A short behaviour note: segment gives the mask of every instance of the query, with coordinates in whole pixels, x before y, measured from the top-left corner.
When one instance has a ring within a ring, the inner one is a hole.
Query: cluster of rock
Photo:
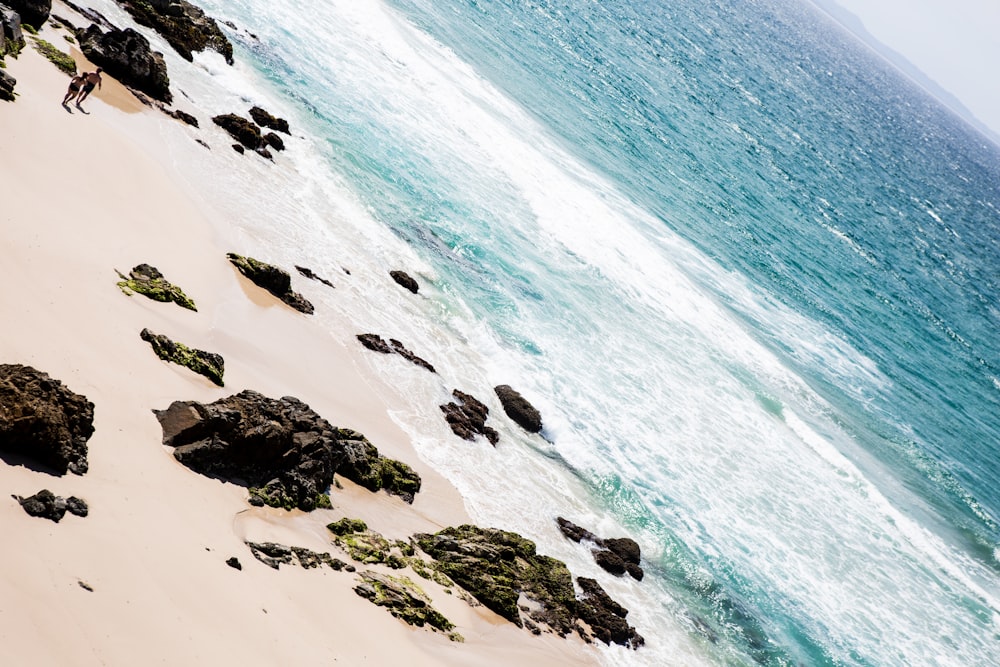
[[[0,3],[0,62],[3,61],[4,56],[9,54],[15,56],[25,47],[25,41],[21,27],[21,16],[17,11]],[[16,79],[0,67],[0,100],[13,101],[15,97],[14,90]]]
[[[284,142],[279,135],[274,132],[262,132],[262,128],[276,129],[285,133],[289,133],[287,121],[275,117],[263,109],[255,106],[251,108],[250,112],[253,122],[237,114],[221,114],[212,118],[213,122],[227,132],[240,143],[232,147],[241,153],[248,149],[256,152],[266,158],[273,158],[268,148],[280,151],[285,149]]]
[[[52,3],[51,0],[4,0],[3,4],[7,6],[14,11],[20,16],[20,22],[31,26],[36,29],[40,28],[49,17]]]
[[[143,263],[134,267],[127,277],[120,272],[116,270],[121,280],[117,285],[128,295],[138,293],[158,302],[172,302],[182,307],[194,311],[198,311],[194,301],[185,294],[182,289],[168,282],[159,270],[148,264]]]
[[[88,504],[82,499],[72,496],[65,498],[56,495],[48,489],[44,489],[29,497],[13,496],[29,516],[46,518],[58,523],[64,517],[67,512],[80,517],[86,517],[89,512]]]
[[[404,464],[381,456],[376,448],[359,433],[346,429],[336,429],[301,401],[293,397],[271,399],[249,389],[207,405],[191,401],[177,401],[164,410],[155,412],[163,430],[163,444],[174,448],[175,459],[197,472],[229,480],[250,488],[250,503],[306,511],[329,506],[327,491],[337,473],[373,491],[383,489],[409,500],[420,487],[420,477]]]
[[[428,626],[435,630],[445,633],[454,641],[463,641],[462,636],[451,632],[455,626],[442,614],[431,606],[431,600],[413,581],[404,576],[394,576],[367,570],[359,574],[361,581],[354,589],[358,595],[367,599],[377,606],[385,607],[395,617],[411,625],[422,627]]]
[[[495,447],[499,439],[499,433],[491,427],[484,425],[489,413],[488,407],[476,398],[455,388],[452,393],[456,400],[440,406],[446,420],[454,433],[465,440],[473,441],[477,435],[482,435]]]
[[[109,30],[105,32],[95,23],[84,29],[76,30],[76,37],[81,50],[87,58],[123,84],[142,92],[159,101],[169,104],[172,100],[169,78],[165,62],[161,53],[152,50],[149,42],[141,33],[131,28]]]
[[[255,558],[266,565],[277,570],[282,564],[292,566],[296,562],[305,569],[312,569],[325,565],[336,571],[344,570],[350,572],[357,571],[354,566],[350,565],[326,552],[315,552],[302,547],[288,546],[272,542],[256,543],[248,541],[246,543]]]
[[[233,65],[233,47],[214,19],[205,15],[203,10],[184,0],[118,0],[118,4],[122,6],[133,18],[140,25],[152,28],[164,38],[172,48],[187,61],[193,61],[192,52],[199,52],[208,49],[215,50],[223,56],[228,64]]]
[[[314,306],[300,294],[291,290],[291,277],[287,272],[280,268],[249,257],[242,256],[235,253],[228,253],[226,258],[246,277],[253,283],[266,290],[283,302],[302,313],[309,314],[314,313]]]
[[[425,360],[416,355],[409,350],[399,341],[395,339],[390,339],[388,343],[379,335],[372,333],[358,334],[357,338],[365,348],[379,353],[386,354],[396,353],[413,363],[428,370],[433,373],[436,373],[434,366]]]
[[[641,557],[641,551],[637,542],[630,538],[601,538],[589,531],[562,517],[555,519],[563,535],[574,542],[588,541],[596,547],[592,551],[595,561],[605,570],[617,576],[627,573],[634,578],[641,581],[644,576],[644,571],[640,565]]]
[[[82,475],[88,471],[87,442],[94,432],[93,419],[95,406],[85,397],[75,393],[47,374],[31,367],[15,364],[0,364],[0,451],[18,455],[49,468],[60,474],[72,473]]]
[[[175,342],[166,336],[153,333],[148,328],[144,328],[140,334],[141,339],[149,343],[156,354],[160,359],[183,366],[207,378],[218,386],[224,386],[223,378],[224,372],[224,358],[219,354],[191,348],[181,343]]]

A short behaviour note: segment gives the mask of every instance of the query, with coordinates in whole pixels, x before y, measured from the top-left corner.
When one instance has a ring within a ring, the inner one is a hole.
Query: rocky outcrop
[[[202,9],[184,0],[117,0],[119,4],[141,25],[152,28],[164,38],[172,48],[187,61],[193,61],[192,52],[198,52],[210,49],[219,52],[231,66],[234,62],[232,45],[213,18],[207,16]]]
[[[14,56],[18,55],[25,45],[25,40],[21,26],[21,17],[18,12],[0,3],[0,60],[5,55],[9,54]]]
[[[276,570],[283,564],[293,566],[296,562],[305,569],[313,569],[325,565],[336,571],[345,570],[349,572],[357,571],[353,566],[349,565],[325,552],[321,553],[312,551],[303,547],[287,546],[272,542],[256,543],[247,541],[247,545],[256,559]],[[229,560],[236,560],[235,557]]]
[[[352,559],[364,564],[383,564],[393,569],[403,569],[414,560],[415,551],[412,545],[400,540],[390,541],[379,533],[369,530],[364,522],[356,519],[345,518],[326,526],[334,535],[333,542],[349,554]]]
[[[636,649],[644,644],[644,638],[625,620],[629,611],[611,598],[596,580],[583,577],[578,577],[577,582],[581,589],[583,596],[577,605],[577,614],[589,627],[594,638],[609,644],[614,643]]]
[[[595,562],[605,570],[617,576],[621,576],[627,572],[634,578],[641,581],[645,574],[640,564],[641,558],[641,551],[637,542],[630,538],[602,538],[566,519],[559,516],[556,520],[564,536],[578,543],[585,540],[593,543],[597,548],[592,550]]]
[[[207,405],[194,402],[174,402],[165,410],[155,412],[163,430],[163,444],[174,448],[174,456],[181,463],[202,474],[219,477],[251,488],[251,503],[308,511],[330,504],[326,492],[332,482],[334,473],[345,457],[345,448],[337,442],[336,429],[297,398],[271,399],[253,391],[247,390]]]
[[[432,607],[430,598],[411,580],[404,576],[393,576],[368,570],[359,574],[361,581],[354,589],[358,595],[369,600],[375,605],[387,608],[393,616],[411,625],[419,627],[429,626],[434,629],[448,634],[455,626],[444,616]],[[461,641],[461,636],[452,634],[448,636],[454,641]]]
[[[367,349],[384,354],[390,354],[395,352],[409,361],[428,370],[433,373],[436,373],[434,366],[425,360],[419,357],[406,348],[401,342],[395,339],[391,339],[388,343],[381,337],[376,334],[369,333],[367,334],[358,334],[357,338]]]
[[[52,0],[5,0],[2,4],[6,5],[19,14],[21,23],[26,24],[36,29],[41,28],[44,23],[49,17],[51,10]]]
[[[488,408],[481,402],[470,395],[455,388],[453,395],[458,401],[439,406],[453,432],[464,439],[472,441],[478,433],[482,435],[495,447],[500,437],[496,430],[484,424],[489,412]]]
[[[419,285],[415,279],[405,272],[400,270],[390,271],[390,275],[396,283],[413,293],[417,294],[419,290]]]
[[[80,48],[88,59],[96,65],[104,69],[108,74],[124,84],[144,93],[156,100],[167,103],[172,101],[166,65],[161,53],[152,51],[148,40],[132,28],[103,32],[96,24],[92,24],[85,30],[77,30],[76,35]]]
[[[223,386],[224,358],[219,354],[191,348],[173,341],[166,336],[153,333],[144,327],[139,336],[149,344],[160,359],[183,366],[207,378],[219,387]]]
[[[74,393],[57,380],[51,378],[46,374],[28,366],[0,364],[0,451],[20,455],[51,468],[60,474],[68,472],[81,475],[87,472],[87,442],[94,431],[93,423],[94,405],[84,397]]]
[[[147,264],[139,264],[132,269],[128,277],[116,270],[121,280],[117,285],[126,294],[138,293],[153,300],[161,302],[172,302],[184,308],[197,311],[195,302],[184,294],[183,290],[167,281],[159,270]]]
[[[542,428],[541,416],[538,410],[519,393],[508,385],[499,385],[495,387],[495,392],[500,400],[505,413],[516,423],[530,433],[539,433]]]
[[[242,145],[252,150],[258,150],[262,145],[262,139],[260,128],[252,122],[236,114],[222,114],[212,118],[213,122],[228,133]]]
[[[412,503],[421,486],[421,477],[405,463],[382,456],[376,447],[361,434],[349,429],[337,429],[336,436],[338,443],[344,450],[344,457],[336,473],[374,492],[385,489],[389,494],[400,496],[406,503]]]
[[[86,517],[89,512],[88,504],[83,500],[74,496],[67,498],[57,496],[48,489],[43,489],[34,495],[26,498],[19,496],[13,496],[29,516],[45,518],[58,523],[67,512],[80,517]]]
[[[315,280],[333,288],[335,287],[332,282],[318,275],[308,268],[297,265],[294,267],[301,275],[312,280]]]
[[[253,106],[249,112],[252,119],[261,127],[275,130],[286,134],[290,134],[289,127],[287,120],[275,117],[264,109],[258,106]]]
[[[291,290],[291,277],[287,272],[279,268],[250,257],[246,257],[233,253],[228,253],[227,257],[233,265],[237,267],[241,273],[255,284],[264,289],[291,307],[306,314],[311,314],[315,311],[313,305],[301,295]]]
[[[0,100],[7,101],[14,101],[15,97],[14,89],[17,82],[15,78],[4,71],[5,70],[0,69]]]

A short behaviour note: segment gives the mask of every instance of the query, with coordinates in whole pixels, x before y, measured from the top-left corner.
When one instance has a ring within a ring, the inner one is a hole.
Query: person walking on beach
[[[67,105],[69,101],[78,95],[81,88],[84,84],[85,79],[88,74],[89,73],[83,72],[72,77],[66,94],[62,102],[63,107]]]
[[[82,91],[80,92],[75,105],[80,108],[81,103],[87,98],[94,88],[96,86],[99,90],[102,84],[102,80],[101,76],[102,68],[98,67],[95,72],[86,73],[84,77],[85,81]]]

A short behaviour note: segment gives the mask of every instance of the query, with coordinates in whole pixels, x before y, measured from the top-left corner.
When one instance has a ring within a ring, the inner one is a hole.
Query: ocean
[[[624,606],[647,646],[601,650],[607,665],[993,665],[1000,653],[1000,186],[1000,151],[805,0],[440,0],[208,1],[198,3],[213,17],[232,22],[237,66],[205,53],[188,66],[163,43],[179,108],[190,102],[212,113],[244,112],[252,102],[290,120],[294,135],[275,166],[218,150],[205,162],[232,164],[225,181],[200,184],[239,224],[242,250],[278,265],[307,265],[335,282],[316,314],[332,334],[373,332],[397,339],[436,366],[440,376],[372,354],[369,363],[413,401],[392,416],[412,438],[419,456],[459,487],[476,522],[521,532],[579,574],[597,577]],[[500,410],[491,388],[509,383],[541,410],[545,437],[529,436],[498,417],[499,446],[452,436],[437,407],[458,387]],[[563,539],[553,520],[561,515],[604,536],[632,535],[642,546],[645,580],[614,579],[596,567],[587,549]],[[387,279],[389,269],[405,269],[422,283],[416,298]],[[122,25],[125,17],[110,0],[94,5]],[[349,415],[324,415],[348,427]],[[198,185],[200,164],[186,167]],[[177,151],[205,151],[190,141]]]

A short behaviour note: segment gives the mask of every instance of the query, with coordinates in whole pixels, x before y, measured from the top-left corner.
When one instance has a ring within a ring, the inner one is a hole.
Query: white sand
[[[28,46],[18,59],[6,59],[20,99],[0,106],[0,363],[22,363],[46,372],[95,403],[95,434],[90,441],[89,473],[59,477],[0,461],[0,665],[286,665],[290,664],[393,665],[594,664],[596,653],[576,639],[535,637],[482,608],[475,609],[419,579],[467,642],[450,642],[443,634],[410,627],[353,593],[354,574],[283,566],[278,572],[255,560],[242,540],[274,540],[335,554],[323,525],[342,516],[358,516],[392,539],[467,520],[458,493],[414,455],[406,435],[388,418],[379,379],[362,374],[361,346],[334,340],[310,318],[283,306],[241,277],[227,261],[218,231],[225,221],[212,220],[185,195],[160,143],[158,111],[144,110],[127,91],[108,78],[84,105],[89,114],[59,106],[69,80]],[[249,387],[270,396],[296,395],[334,424],[358,429],[389,455],[409,462],[422,476],[425,484],[414,505],[352,486],[333,493],[334,509],[305,513],[249,508],[245,489],[197,475],[176,462],[161,442],[161,430],[152,412],[178,400],[212,401]],[[221,353],[227,362],[224,390],[188,370],[161,362],[138,336],[144,326],[193,347]],[[197,302],[198,313],[120,292],[116,274],[144,261],[155,266]],[[86,519],[68,515],[58,524],[28,516],[9,495],[30,495],[43,488],[86,499],[92,512]],[[65,49],[61,35],[48,28],[42,36]],[[225,565],[231,555],[243,562],[242,572]]]

